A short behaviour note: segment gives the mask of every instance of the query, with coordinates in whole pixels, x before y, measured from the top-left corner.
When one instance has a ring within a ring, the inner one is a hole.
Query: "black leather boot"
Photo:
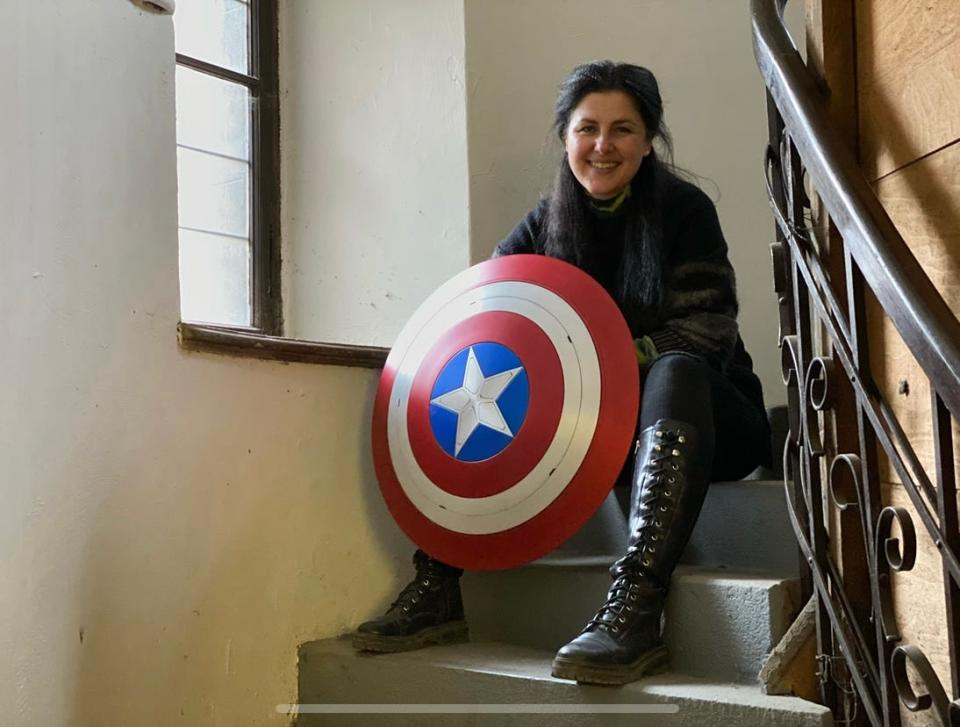
[[[667,651],[661,640],[661,617],[671,574],[687,542],[701,508],[709,480],[711,453],[703,452],[696,429],[684,422],[663,419],[641,432],[637,442],[629,519],[630,535],[627,553],[610,568],[614,580],[605,603],[579,636],[560,649],[553,663],[553,676],[587,683],[621,685],[667,666]]]
[[[383,616],[361,624],[352,636],[352,644],[356,650],[376,652],[396,652],[416,649],[432,644],[464,642],[468,640],[468,629],[465,619],[459,581],[462,570],[433,559],[418,549],[413,558],[417,576],[401,592]]]

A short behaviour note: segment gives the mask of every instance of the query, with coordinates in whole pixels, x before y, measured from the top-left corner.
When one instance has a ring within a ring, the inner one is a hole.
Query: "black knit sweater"
[[[752,368],[752,361],[743,346],[736,319],[738,310],[734,273],[727,256],[727,248],[715,207],[707,195],[693,184],[674,178],[664,191],[661,213],[665,249],[663,306],[658,312],[632,310],[620,297],[617,284],[623,250],[625,221],[624,214],[598,218],[591,221],[596,242],[591,258],[580,265],[603,286],[618,304],[631,326],[633,337],[650,336],[659,352],[682,351],[699,355],[727,376],[747,398],[762,410],[764,406],[761,385]],[[544,254],[544,226],[548,201],[543,199],[496,248],[494,256],[523,253]],[[648,321],[642,330],[635,321]]]

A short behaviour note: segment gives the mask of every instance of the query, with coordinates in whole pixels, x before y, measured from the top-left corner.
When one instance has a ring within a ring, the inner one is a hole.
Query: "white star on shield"
[[[513,434],[504,418],[497,402],[499,397],[523,367],[518,367],[485,377],[478,363],[472,346],[470,347],[465,369],[463,382],[460,388],[452,390],[431,400],[430,404],[435,404],[456,414],[458,418],[455,448],[455,457],[460,451],[479,424],[490,428],[512,438]]]

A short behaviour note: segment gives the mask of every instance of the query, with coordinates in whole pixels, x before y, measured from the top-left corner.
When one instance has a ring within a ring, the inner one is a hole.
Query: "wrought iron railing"
[[[960,417],[960,324],[932,284],[891,221],[829,117],[822,92],[791,41],[781,18],[785,0],[751,0],[755,55],[768,90],[770,142],[766,162],[768,189],[777,224],[777,242],[773,245],[776,289],[780,302],[781,352],[790,413],[790,432],[783,455],[791,521],[810,570],[806,580],[817,605],[817,642],[821,696],[838,717],[857,724],[900,725],[902,708],[932,715],[943,724],[960,724],[960,553],[952,423]],[[888,317],[928,379],[932,399],[931,426],[936,474],[931,479],[873,376],[867,330],[868,299],[872,296]],[[929,607],[945,610],[950,682],[944,686],[921,647],[904,642],[895,618],[891,571],[907,572],[915,565],[918,537],[929,537],[943,561],[944,600]],[[882,505],[879,457],[887,458],[914,509]],[[817,232],[825,213],[840,244]]]

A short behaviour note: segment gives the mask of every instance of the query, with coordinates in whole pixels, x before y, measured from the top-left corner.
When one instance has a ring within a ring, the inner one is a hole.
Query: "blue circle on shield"
[[[450,456],[462,461],[477,462],[496,456],[513,441],[524,421],[529,404],[529,380],[521,361],[511,349],[499,343],[484,342],[473,344],[455,354],[440,372],[431,391],[429,416],[432,432],[439,446]]]

